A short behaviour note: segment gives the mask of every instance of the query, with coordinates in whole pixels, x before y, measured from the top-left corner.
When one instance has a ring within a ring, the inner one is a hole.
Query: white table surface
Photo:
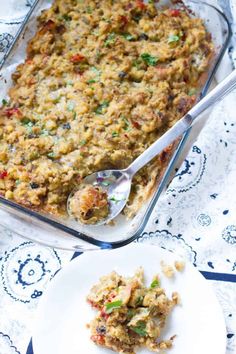
[[[137,242],[151,242],[183,255],[193,263],[203,272],[213,286],[224,313],[227,327],[227,354],[236,353],[236,91],[227,97],[224,101],[216,106],[207,124],[194,144],[166,193],[159,201],[153,214],[142,236]],[[36,307],[40,298],[48,283],[58,269],[68,263],[72,255],[70,252],[59,251],[40,246],[20,238],[15,234],[0,227],[0,354],[25,354],[31,335],[31,331]],[[0,61],[10,44],[33,0],[0,0]],[[236,9],[236,0],[231,2],[220,0],[220,4],[229,15],[229,9]],[[231,48],[231,56],[235,58],[235,52]]]

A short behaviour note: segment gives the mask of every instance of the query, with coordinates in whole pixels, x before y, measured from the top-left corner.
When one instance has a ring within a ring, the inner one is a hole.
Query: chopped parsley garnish
[[[54,99],[53,98],[53,103],[59,103],[61,98],[60,96],[58,97]]]
[[[139,322],[137,326],[133,327],[131,327],[134,332],[141,336],[145,336],[147,335],[146,328],[146,324],[143,322]]]
[[[105,101],[99,105],[95,110],[95,113],[98,114],[103,114],[104,109],[108,107],[109,106],[109,102],[107,101]]]
[[[122,201],[126,199],[117,199],[116,197],[112,196],[113,197],[109,198],[109,200],[115,202],[116,203],[120,203],[118,202]]]
[[[5,106],[8,104],[7,100],[6,99],[2,99],[2,105]]]
[[[122,117],[123,122],[125,123],[124,130],[126,131],[130,130],[130,124],[126,117]]]
[[[119,300],[111,302],[105,304],[106,312],[108,314],[109,314],[115,309],[119,309],[122,305],[122,303],[123,305],[122,300]]]
[[[159,282],[157,278],[153,280],[150,286],[150,288],[155,288],[159,286]]]
[[[66,21],[71,21],[72,19],[72,17],[66,14],[62,15],[62,18]]]
[[[97,80],[95,79],[91,79],[87,81],[88,84],[92,84],[97,82]]]
[[[75,103],[73,102],[69,102],[67,105],[67,110],[71,112],[73,111],[75,107]]]
[[[177,35],[170,35],[168,38],[168,43],[174,43],[179,41],[180,37]]]
[[[125,33],[122,35],[126,40],[130,41],[134,40],[134,36],[129,33]]]
[[[104,186],[105,186],[105,187],[110,185],[111,183],[112,182],[104,181],[100,183]]]
[[[137,24],[139,22],[142,17],[142,15],[140,14],[134,14],[132,17],[132,18]]]
[[[143,301],[143,296],[139,296],[136,301],[135,304],[137,306],[141,306]]]
[[[105,47],[111,46],[110,45],[115,43],[116,38],[116,34],[113,32],[111,33],[107,36],[107,38],[104,43]]]
[[[158,58],[149,54],[150,53],[144,53],[140,55],[142,56],[141,57],[144,62],[149,66],[155,66],[157,64],[158,60]]]
[[[46,155],[50,158],[54,158],[55,157],[55,153],[54,152],[50,152]]]
[[[89,5],[86,10],[86,11],[88,14],[92,14],[93,10]]]
[[[29,130],[31,131],[31,129],[34,125],[34,122],[31,121],[27,118],[23,118],[23,120],[21,120],[21,124]]]
[[[113,133],[112,131],[112,137],[118,137],[119,135],[119,133],[114,131]]]
[[[197,92],[198,91],[194,88],[191,88],[188,93],[189,96],[192,96],[196,94]]]
[[[42,129],[40,135],[43,136],[48,136],[49,134],[48,130],[44,129]]]
[[[90,70],[94,72],[95,74],[100,75],[101,74],[101,70],[100,70],[95,67],[91,67]]]
[[[93,78],[88,80],[87,83],[90,84],[94,83],[99,82],[101,73],[101,70],[100,70],[95,67],[91,67],[91,69],[90,69],[96,76]]]
[[[85,140],[81,140],[80,143],[81,146],[83,146],[88,142]]]
[[[142,63],[142,62],[141,58],[134,60],[132,64],[132,65],[138,69],[139,69],[139,68]]]
[[[135,314],[136,313],[134,309],[128,309],[127,316],[128,319],[131,319]]]

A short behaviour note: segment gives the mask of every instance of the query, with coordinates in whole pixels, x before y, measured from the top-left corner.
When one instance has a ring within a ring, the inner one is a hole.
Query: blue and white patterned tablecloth
[[[194,144],[164,196],[160,199],[144,233],[139,237],[138,242],[150,242],[183,255],[199,268],[213,286],[224,312],[227,328],[227,354],[236,353],[236,91],[215,107],[207,124]],[[31,335],[31,330],[38,301],[47,285],[57,271],[71,260],[72,253],[50,249],[24,240],[0,226],[0,354],[25,354]],[[13,40],[15,34],[34,0],[0,0],[0,61]],[[236,17],[236,1],[219,0],[218,3],[232,20]],[[236,59],[233,41],[229,52],[232,59]]]

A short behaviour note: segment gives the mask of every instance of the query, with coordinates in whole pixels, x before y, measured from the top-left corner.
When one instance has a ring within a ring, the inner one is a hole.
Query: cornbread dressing
[[[81,183],[84,177],[98,170],[126,167],[188,111],[196,101],[197,93],[213,55],[213,46],[211,38],[201,19],[191,17],[186,10],[173,9],[157,10],[154,1],[150,1],[146,4],[140,0],[102,0],[96,1],[56,0],[50,9],[43,11],[39,18],[39,29],[28,45],[27,58],[24,63],[20,64],[13,75],[13,85],[9,92],[9,100],[4,100],[0,112],[0,194],[30,208],[62,216],[66,211],[66,201],[72,190]],[[170,146],[134,177],[131,194],[124,212],[129,217],[133,216],[150,194],[169,159],[172,150]]]

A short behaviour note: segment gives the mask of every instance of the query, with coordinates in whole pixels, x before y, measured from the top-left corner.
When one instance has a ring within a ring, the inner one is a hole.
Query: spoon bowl
[[[93,173],[89,175],[83,179],[83,184],[87,184],[96,187],[101,187],[107,194],[109,205],[109,213],[107,217],[100,220],[94,224],[97,226],[109,223],[113,219],[123,210],[128,200],[131,188],[131,179],[129,175],[125,170],[106,170]],[[74,218],[74,216],[70,209],[70,201],[74,194],[78,190],[77,186],[71,193],[68,198],[67,205],[67,209],[70,216]],[[76,219],[79,223],[83,223]]]

